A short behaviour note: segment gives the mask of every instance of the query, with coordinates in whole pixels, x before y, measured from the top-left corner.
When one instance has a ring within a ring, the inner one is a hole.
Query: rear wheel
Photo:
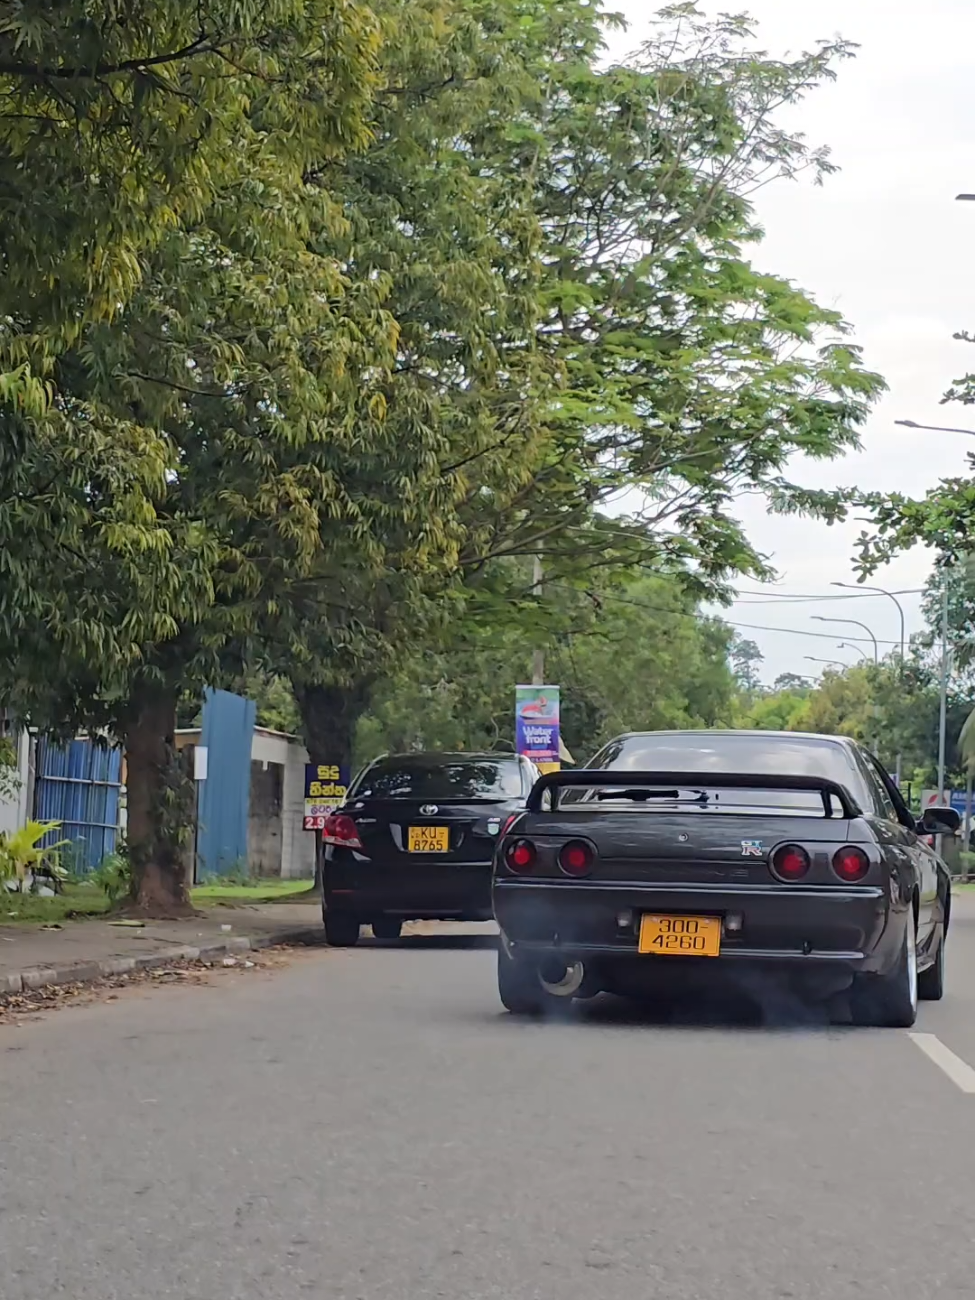
[[[360,924],[358,918],[351,914],[329,909],[324,914],[325,937],[329,945],[336,947],[351,947],[357,945],[360,935]]]
[[[946,930],[943,924],[939,924],[936,936],[936,954],[933,964],[918,975],[918,995],[921,1000],[928,1001],[938,1001],[943,998],[945,985]]]
[[[393,917],[382,917],[372,920],[372,929],[374,937],[379,940],[390,941],[397,940],[401,937],[403,921]]]
[[[498,950],[498,962],[497,973],[499,997],[506,1010],[515,1015],[528,1016],[541,1014],[545,996],[539,984],[535,963],[519,961],[509,956],[502,945]]]
[[[908,1028],[915,1024],[919,989],[916,946],[916,922],[911,912],[904,927],[904,936],[895,966],[885,975],[864,975],[857,978],[852,989],[852,1011],[856,1024],[894,1028]]]

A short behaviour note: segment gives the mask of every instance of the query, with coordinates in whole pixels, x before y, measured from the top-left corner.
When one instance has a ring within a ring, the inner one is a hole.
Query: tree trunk
[[[305,743],[312,764],[344,764],[351,767],[356,726],[369,704],[374,680],[371,676],[349,687],[312,685],[296,682],[292,683],[302,720]],[[315,876],[313,892],[320,896],[322,889],[322,854],[321,833],[316,831]]]
[[[183,845],[190,828],[190,804],[192,790],[175,749],[176,693],[158,691],[141,693],[132,700],[129,723],[123,737],[126,758],[127,842],[133,877],[131,904],[140,914],[154,918],[169,918],[192,915]]]
[[[969,766],[966,782],[966,791],[962,843],[962,851],[966,856],[966,860],[971,851],[972,803],[973,781],[975,773]],[[966,878],[970,873],[967,867],[961,872]]]

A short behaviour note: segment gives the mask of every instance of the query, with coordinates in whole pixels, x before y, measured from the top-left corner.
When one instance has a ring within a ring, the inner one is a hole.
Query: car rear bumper
[[[374,916],[390,915],[407,920],[486,920],[492,917],[490,863],[411,864],[351,863],[333,860],[324,864],[324,890],[326,906],[331,909],[352,912],[366,920]]]
[[[839,968],[855,972],[885,970],[897,956],[900,928],[888,926],[889,906],[883,889],[876,887],[853,888],[813,886],[764,887],[727,885],[720,888],[679,882],[644,885],[629,883],[495,881],[494,912],[509,952],[530,955],[558,954],[585,961],[629,960],[673,972],[747,965]],[[721,955],[711,958],[640,955],[638,951],[639,921],[644,913],[722,917]]]

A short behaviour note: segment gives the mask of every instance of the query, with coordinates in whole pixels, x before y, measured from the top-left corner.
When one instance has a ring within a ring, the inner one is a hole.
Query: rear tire
[[[506,1010],[513,1015],[536,1016],[541,1013],[546,999],[538,981],[538,976],[534,964],[513,959],[506,953],[502,944],[498,950],[497,980],[499,997]]]
[[[346,948],[355,946],[359,942],[360,932],[360,924],[358,918],[351,914],[338,911],[328,910],[324,914],[325,937],[329,946]]]
[[[864,975],[857,977],[852,988],[851,1007],[854,1022],[860,1025],[893,1028],[910,1028],[916,1021],[919,986],[916,947],[916,923],[911,912],[904,927],[904,935],[896,963],[889,973],[882,975]]]
[[[374,937],[378,940],[393,941],[400,939],[403,925],[402,920],[392,917],[382,917],[372,920],[372,929]]]
[[[945,962],[946,932],[943,924],[939,924],[937,938],[937,951],[933,964],[924,971],[919,973],[918,980],[918,995],[920,1000],[929,1001],[939,1001],[944,997],[945,981]]]

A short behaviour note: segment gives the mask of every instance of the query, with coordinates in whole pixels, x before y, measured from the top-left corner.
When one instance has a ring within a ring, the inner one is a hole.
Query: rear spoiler
[[[565,787],[614,788],[655,787],[679,787],[694,789],[725,789],[814,792],[822,796],[825,818],[832,817],[831,795],[839,802],[845,818],[852,819],[862,815],[860,808],[845,787],[834,781],[814,776],[797,776],[664,771],[654,772],[627,772],[605,769],[587,769],[545,774],[535,784],[527,800],[526,810],[533,813],[542,812],[542,797],[548,791],[553,791],[553,810],[558,807],[558,790]]]

